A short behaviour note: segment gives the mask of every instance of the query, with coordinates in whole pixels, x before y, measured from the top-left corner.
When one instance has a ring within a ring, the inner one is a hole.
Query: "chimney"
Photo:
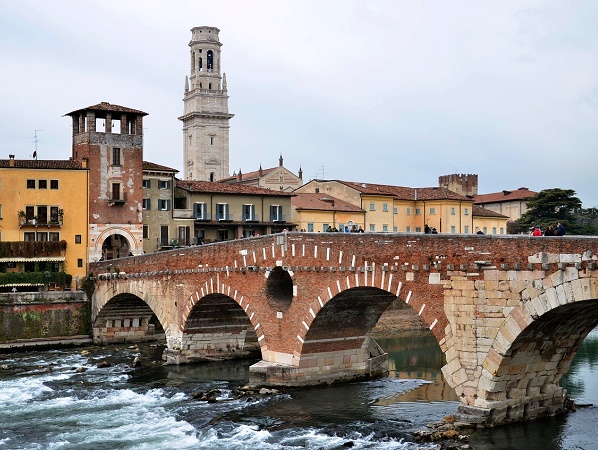
[[[261,178],[263,176],[263,172],[261,164],[260,163],[259,170],[259,177]]]
[[[9,159],[10,159],[9,163],[9,167],[14,167],[15,165],[15,160],[14,162],[15,155],[9,155]]]
[[[81,162],[81,166],[84,170],[85,169],[87,168],[88,160],[87,158],[82,158]]]
[[[302,174],[303,174],[301,166],[300,166],[298,174],[299,179],[303,180],[302,179]]]
[[[418,199],[418,195],[417,188],[415,188],[414,191],[414,200],[417,201]]]
[[[242,174],[241,169],[240,169],[237,176],[237,181],[240,181],[238,182],[242,181]]]

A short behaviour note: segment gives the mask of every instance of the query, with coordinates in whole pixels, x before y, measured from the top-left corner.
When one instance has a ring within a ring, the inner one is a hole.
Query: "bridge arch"
[[[95,245],[90,251],[98,260],[110,260],[129,256],[142,254],[143,251],[134,235],[128,229],[121,227],[111,227],[101,232],[96,239]]]
[[[133,342],[157,340],[165,338],[163,326],[150,306],[138,296],[128,293],[120,293],[108,300],[99,311],[92,323],[94,344],[102,344],[124,342]]]
[[[201,297],[192,306],[182,325],[182,333],[180,349],[168,349],[165,353],[167,362],[183,363],[214,360],[242,358],[260,355],[260,347],[255,328],[242,306],[229,296],[221,293],[214,292]]]
[[[456,392],[470,405],[487,410],[488,416],[484,420],[490,423],[500,423],[526,420],[545,415],[552,415],[563,408],[566,392],[560,385],[561,379],[568,371],[578,349],[585,338],[598,324],[598,278],[577,278],[564,282],[562,272],[557,272],[551,278],[561,282],[546,289],[536,289],[530,286],[521,291],[523,302],[514,307],[497,331],[495,340],[482,365],[479,383],[475,395],[467,397],[463,383],[456,387]]]

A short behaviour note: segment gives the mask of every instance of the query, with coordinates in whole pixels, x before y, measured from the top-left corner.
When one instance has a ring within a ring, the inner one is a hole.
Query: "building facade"
[[[309,232],[326,232],[331,228],[340,231],[357,231],[365,226],[365,211],[359,207],[353,205],[337,198],[316,193],[297,193],[291,200],[293,213],[292,217],[293,221],[299,229]]]
[[[221,72],[221,44],[219,40],[219,28],[203,26],[193,28],[191,41],[189,42],[190,52],[190,75],[185,79],[184,98],[184,114],[179,118],[183,124],[184,180],[215,181],[229,176],[229,120],[234,116],[228,112],[228,98],[226,75]]]
[[[72,282],[66,288],[76,289],[80,280],[86,275],[88,234],[88,184],[89,172],[84,161],[62,160],[15,160],[12,154],[8,160],[0,160],[0,241],[14,243],[14,251],[4,250],[0,258],[0,273],[32,273],[29,281],[12,282],[9,287],[20,289],[26,285],[47,284],[50,288],[58,283],[55,279],[56,273],[64,272],[72,276]],[[36,272],[45,274],[43,278],[34,282]]]
[[[173,244],[190,245],[190,239],[188,235],[179,235],[173,234],[173,210],[175,206],[174,192],[176,184],[175,176],[178,170],[150,162],[144,161],[143,166],[143,198],[142,202],[143,212],[143,252],[150,253]]]
[[[89,170],[89,205],[88,212],[89,230],[88,255],[90,262],[139,254],[143,253],[142,206],[143,155],[143,117],[146,113],[138,110],[102,102],[102,103],[67,113],[72,118],[72,160],[86,163]]]
[[[303,182],[302,177],[302,170],[300,166],[297,176],[283,166],[283,158],[281,153],[277,167],[262,169],[261,165],[257,171],[246,173],[242,173],[241,169],[232,176],[218,181],[225,183],[234,183],[262,188],[287,192],[291,192],[302,186]]]
[[[183,228],[186,236],[191,236],[191,244],[208,243],[281,232],[286,229],[291,232],[296,226],[291,220],[291,198],[293,194],[248,186],[200,181],[178,180],[176,185],[175,198],[176,207],[173,212],[173,232],[178,236]]]
[[[312,180],[295,191],[296,194],[313,193],[339,199],[365,211],[363,230],[373,232],[425,232],[426,226],[440,233],[460,233],[469,234],[483,228],[492,230],[496,229],[496,234],[500,234],[500,229],[506,230],[507,217],[497,214],[487,215],[474,213],[473,199],[458,194],[442,187],[430,187],[418,188],[334,180]]]
[[[486,194],[476,195],[474,199],[475,204],[481,207],[506,216],[512,221],[519,219],[527,210],[527,202],[538,193],[533,191],[525,187],[521,187],[515,190],[506,190],[499,192]]]

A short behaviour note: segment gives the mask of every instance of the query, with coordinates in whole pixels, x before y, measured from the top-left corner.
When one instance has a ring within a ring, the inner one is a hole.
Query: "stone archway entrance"
[[[107,237],[102,245],[102,260],[109,260],[122,257],[130,256],[131,252],[131,248],[128,239],[124,236],[120,234],[114,234]]]

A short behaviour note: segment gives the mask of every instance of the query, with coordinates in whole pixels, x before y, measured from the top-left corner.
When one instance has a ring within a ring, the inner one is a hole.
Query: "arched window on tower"
[[[191,71],[194,71],[195,69],[195,53],[193,50],[191,53]]]
[[[213,70],[213,53],[210,49],[207,53],[207,68],[208,72],[212,72]]]
[[[209,181],[212,182],[214,181],[215,176],[214,172],[211,172],[209,177]]]
[[[199,71],[202,71],[202,57],[199,57],[198,59],[199,67]]]

